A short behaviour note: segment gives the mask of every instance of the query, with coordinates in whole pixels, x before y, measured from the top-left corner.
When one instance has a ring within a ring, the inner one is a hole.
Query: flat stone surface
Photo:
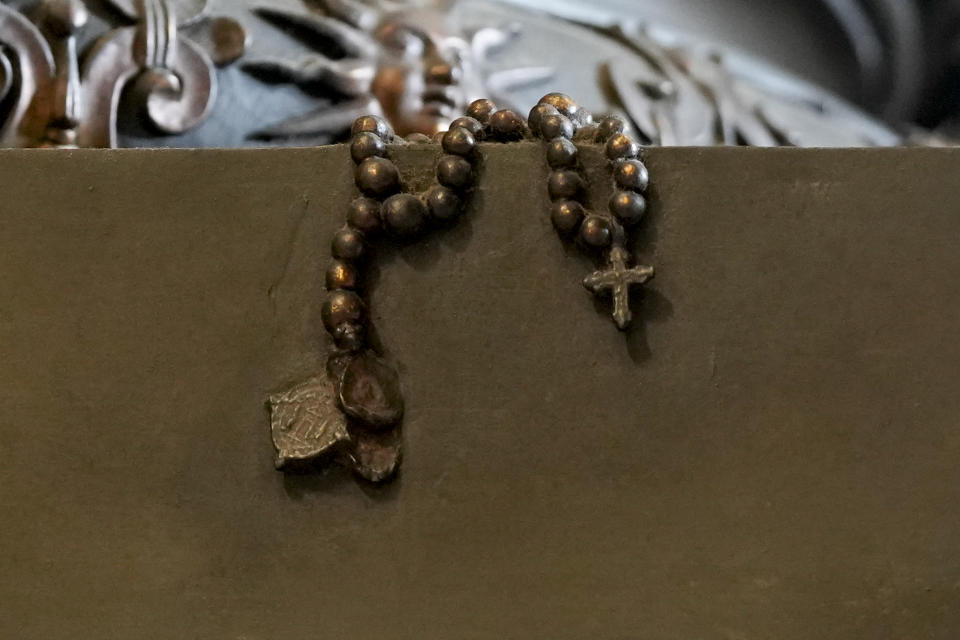
[[[322,371],[327,347],[319,316],[327,249],[353,195],[349,150],[0,152],[0,452],[0,637],[24,639],[515,638],[955,640],[960,632],[960,250],[960,152],[949,150],[819,151],[663,148],[647,152],[653,190],[636,257],[658,271],[634,310],[634,331],[621,335],[580,283],[594,265],[559,242],[550,224],[542,149],[524,144],[488,149],[479,193],[460,223],[415,245],[377,251],[370,311],[388,360],[399,372],[406,402],[401,477],[380,491],[356,482],[349,470],[288,478],[274,470],[266,399]],[[404,174],[428,183],[435,149],[403,153]]]

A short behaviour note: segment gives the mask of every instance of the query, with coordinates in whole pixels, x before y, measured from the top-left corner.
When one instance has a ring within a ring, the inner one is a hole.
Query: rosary
[[[428,135],[416,134],[397,140],[386,121],[376,116],[364,116],[353,122],[350,154],[356,166],[355,183],[361,195],[350,204],[345,226],[334,235],[331,246],[332,259],[326,274],[327,298],[322,307],[322,320],[333,341],[325,372],[270,398],[271,432],[277,453],[276,468],[286,471],[308,471],[332,460],[354,470],[362,479],[379,484],[396,475],[401,459],[400,425],[405,407],[396,372],[366,344],[367,308],[358,291],[362,266],[372,240],[381,234],[411,240],[432,224],[452,223],[464,210],[474,183],[479,141],[513,142],[531,138],[543,139],[551,172],[547,184],[552,222],[559,234],[599,257],[604,267],[587,276],[582,284],[594,294],[612,296],[614,323],[624,331],[631,323],[630,286],[643,284],[655,275],[652,266],[630,266],[631,256],[627,246],[627,230],[637,225],[645,214],[648,171],[639,159],[640,147],[625,132],[625,123],[617,117],[607,117],[595,123],[590,113],[563,94],[551,93],[539,100],[526,121],[512,110],[500,110],[487,98],[470,103],[466,115],[453,121],[447,131],[436,135],[444,153],[436,165],[435,182],[423,195],[406,192],[398,169],[388,156],[390,144],[434,142]],[[580,164],[578,145],[603,145],[615,188],[606,211],[589,211],[584,207],[588,186]]]

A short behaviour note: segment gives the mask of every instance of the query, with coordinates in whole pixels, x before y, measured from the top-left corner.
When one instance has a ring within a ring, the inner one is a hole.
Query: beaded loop
[[[610,292],[614,302],[613,317],[619,329],[626,329],[630,324],[629,289],[631,285],[644,283],[654,275],[651,267],[627,267],[629,253],[626,249],[626,228],[638,225],[646,210],[646,201],[643,195],[649,184],[648,170],[639,159],[640,147],[626,132],[626,122],[615,116],[605,117],[594,125],[591,115],[564,94],[552,93],[543,97],[530,113],[530,131],[536,136],[548,141],[546,156],[552,171],[548,179],[548,194],[554,203],[551,209],[551,220],[558,233],[565,237],[575,237],[586,250],[604,252],[608,268],[599,270],[584,280],[584,286],[595,294]],[[586,211],[581,201],[586,191],[586,182],[579,164],[577,143],[601,143],[609,161],[614,191],[609,200],[607,211]]]
[[[609,292],[613,298],[613,319],[622,330],[630,323],[629,288],[654,276],[652,267],[627,267],[626,229],[640,222],[646,209],[645,193],[650,179],[646,168],[639,158],[640,147],[626,134],[626,124],[618,118],[607,117],[594,124],[591,114],[564,94],[550,93],[530,111],[529,123],[512,110],[501,110],[489,99],[471,102],[465,115],[453,121],[448,131],[434,135],[411,134],[404,140],[397,139],[385,119],[375,116],[358,117],[351,129],[350,155],[355,165],[355,184],[359,193],[347,210],[346,225],[334,234],[325,282],[328,293],[321,309],[322,323],[334,342],[326,368],[335,388],[338,409],[350,419],[351,465],[361,476],[378,482],[389,478],[399,465],[400,447],[397,427],[403,414],[403,402],[395,372],[366,345],[369,314],[361,295],[361,270],[375,236],[385,233],[400,239],[415,238],[430,225],[446,224],[458,219],[468,201],[476,179],[479,141],[513,142],[532,137],[543,140],[550,172],[547,181],[551,221],[558,233],[605,260],[606,266],[584,279],[584,286],[596,294]],[[435,182],[423,193],[410,193],[390,155],[391,144],[424,144],[439,143],[443,152],[435,166]],[[588,181],[580,164],[580,144],[602,145],[609,167],[613,189],[605,211],[587,210]]]

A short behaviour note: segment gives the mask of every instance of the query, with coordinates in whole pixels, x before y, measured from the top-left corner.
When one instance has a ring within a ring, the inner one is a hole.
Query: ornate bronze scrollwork
[[[89,53],[83,72],[84,101],[90,112],[80,128],[79,140],[83,146],[116,147],[116,125],[121,93],[128,84],[133,82],[138,100],[149,123],[164,133],[181,133],[195,126],[209,114],[216,97],[217,81],[213,62],[197,45],[177,33],[178,26],[174,10],[166,0],[142,0],[141,18],[135,26],[119,28],[100,38]]]
[[[193,2],[194,7],[178,22],[175,8],[185,3],[165,0],[110,1],[119,14],[134,24],[113,29],[95,41],[82,58],[77,45],[79,33],[86,27],[89,17],[85,3],[80,0],[42,0],[34,14],[36,25],[15,9],[0,4],[0,95],[10,102],[0,133],[0,143],[4,146],[112,147],[117,145],[117,117],[122,92],[132,83],[146,122],[164,134],[185,132],[207,118],[216,97],[217,81],[214,65],[209,56],[196,44],[178,32],[181,25],[200,19],[205,2]]]

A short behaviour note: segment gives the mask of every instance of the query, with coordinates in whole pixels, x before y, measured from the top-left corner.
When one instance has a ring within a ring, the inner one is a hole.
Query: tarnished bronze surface
[[[330,244],[353,198],[349,148],[261,151],[0,151],[3,231],[0,238],[0,637],[26,640],[333,637],[338,638],[542,638],[955,640],[960,624],[960,395],[959,181],[960,153],[949,150],[856,150],[652,149],[643,156],[651,173],[650,208],[636,245],[638,260],[658,267],[626,335],[609,327],[578,283],[591,262],[558,242],[548,214],[547,166],[541,145],[524,143],[488,149],[477,192],[460,223],[413,246],[383,250],[369,279],[375,338],[402,375],[405,463],[398,481],[379,490],[354,482],[347,471],[287,478],[273,470],[265,399],[320,371],[327,351],[319,310]],[[402,150],[413,175],[430,179],[435,149]],[[590,183],[610,183],[600,158],[586,155]]]

